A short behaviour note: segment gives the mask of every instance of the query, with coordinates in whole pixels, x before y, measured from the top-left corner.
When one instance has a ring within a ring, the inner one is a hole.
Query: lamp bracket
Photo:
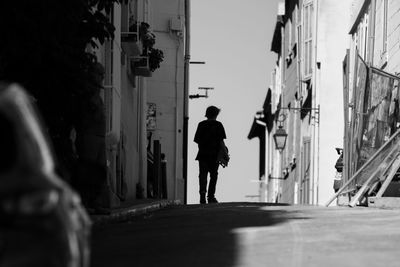
[[[214,87],[198,87],[199,90],[205,90],[205,94],[204,95],[198,94],[193,95],[189,95],[189,99],[200,98],[208,98],[208,90],[214,90]]]
[[[268,179],[272,179],[270,180],[274,179],[279,180],[285,180],[288,178],[286,177],[287,178],[283,177],[273,177],[270,175],[269,174]]]
[[[293,110],[297,111],[306,110],[315,110],[319,112],[320,108],[319,107],[315,108],[296,108],[292,107],[294,108],[290,107],[290,108],[285,107],[281,107],[280,109],[287,110]]]
[[[315,116],[312,116],[312,120],[313,118],[317,124],[319,123],[320,115],[320,107],[318,104],[318,107],[314,108],[302,108],[282,107],[279,109],[285,110],[289,110],[289,113],[291,110],[296,111],[315,111]],[[277,121],[281,123],[285,120],[287,116],[284,114],[280,114],[279,116],[283,115],[284,117],[283,121],[278,119]]]
[[[279,128],[282,128],[283,127],[282,124],[287,118],[286,114],[282,114],[284,113],[280,114],[279,115],[279,116],[277,120],[279,123]]]

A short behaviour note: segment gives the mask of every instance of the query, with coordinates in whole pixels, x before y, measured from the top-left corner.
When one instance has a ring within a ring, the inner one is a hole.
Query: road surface
[[[270,205],[258,203],[221,203],[204,205],[181,205],[168,208],[123,222],[99,226],[94,228],[92,244],[92,267],[153,266],[190,266],[216,266],[220,267],[243,266],[301,266],[305,267],[316,266],[386,266],[400,266],[400,210],[388,210],[359,207],[355,208]]]

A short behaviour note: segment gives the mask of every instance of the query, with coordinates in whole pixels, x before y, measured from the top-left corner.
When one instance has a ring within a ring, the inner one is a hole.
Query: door
[[[303,140],[302,157],[302,161],[300,188],[300,195],[299,193],[300,198],[299,203],[302,204],[309,204],[310,202],[310,190],[311,186],[310,179],[311,157],[311,142],[310,138],[308,138]]]

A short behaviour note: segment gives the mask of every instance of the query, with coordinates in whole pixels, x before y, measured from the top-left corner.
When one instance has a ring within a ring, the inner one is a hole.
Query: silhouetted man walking
[[[199,183],[200,203],[202,204],[206,203],[207,183],[207,177],[210,172],[210,180],[208,188],[208,203],[219,203],[215,197],[216,185],[218,177],[218,171],[219,163],[217,159],[219,151],[224,144],[224,140],[226,136],[224,128],[221,122],[217,121],[216,119],[220,111],[220,109],[214,106],[209,106],[206,111],[207,120],[202,121],[199,123],[195,134],[194,141],[198,144],[199,150],[196,158],[199,162]]]

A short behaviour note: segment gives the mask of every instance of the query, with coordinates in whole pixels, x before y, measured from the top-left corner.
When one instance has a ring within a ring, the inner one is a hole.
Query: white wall
[[[345,56],[349,38],[348,32],[350,21],[351,1],[323,0],[325,1],[319,1],[318,28],[317,62],[321,62],[321,68],[317,73],[317,79],[319,98],[318,100],[321,108],[320,120],[319,161],[319,204],[324,204],[333,194],[333,180],[335,172],[334,166],[338,156],[334,147],[343,147],[343,84],[342,63]]]
[[[184,1],[180,0],[152,0],[150,6],[152,19],[149,23],[156,36],[156,41],[155,48],[161,49],[164,54],[164,60],[161,64],[161,67],[154,72],[151,78],[147,78],[147,101],[156,104],[157,108],[157,128],[153,135],[153,139],[160,139],[162,152],[166,154],[167,164],[168,199],[179,199],[183,201],[184,186],[182,168],[183,170],[182,144],[183,142],[183,97],[184,75],[184,50],[183,35],[175,31],[170,31],[169,23],[170,19],[181,19],[183,34],[184,13]]]
[[[389,57],[388,62],[387,71],[393,73],[399,73],[400,71],[400,13],[400,1],[389,1],[388,12],[388,55]]]

